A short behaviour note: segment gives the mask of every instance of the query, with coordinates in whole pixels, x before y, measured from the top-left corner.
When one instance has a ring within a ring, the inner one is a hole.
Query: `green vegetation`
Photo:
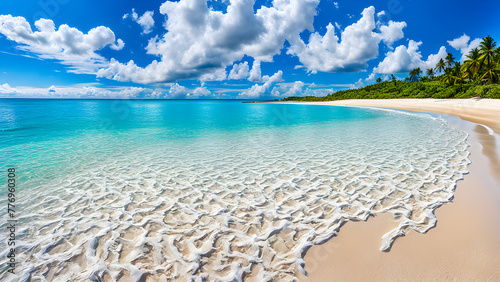
[[[338,91],[323,97],[308,96],[302,97],[287,97],[282,101],[324,101],[350,99],[385,99],[408,98],[469,98],[476,97],[500,99],[500,49],[491,37],[487,35],[476,49],[471,50],[463,64],[456,61],[450,52],[444,60],[440,59],[434,69],[425,70],[426,76],[422,76],[423,72],[420,68],[413,69],[403,81],[398,80],[392,74],[389,81],[384,81],[379,77],[376,84],[366,86],[362,88]]]

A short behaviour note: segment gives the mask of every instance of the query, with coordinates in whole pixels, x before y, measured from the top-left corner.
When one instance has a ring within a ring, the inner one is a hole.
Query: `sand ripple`
[[[250,272],[262,281],[277,279],[293,280],[295,272],[308,270],[303,257],[312,245],[322,243],[335,236],[343,224],[351,220],[365,220],[378,213],[391,213],[399,225],[382,237],[381,250],[389,250],[394,240],[410,230],[425,232],[436,225],[435,209],[452,199],[456,181],[461,179],[469,162],[466,142],[467,134],[451,128],[440,120],[428,117],[409,117],[395,113],[388,124],[370,123],[311,126],[304,125],[291,129],[270,128],[236,134],[226,133],[205,138],[167,141],[119,151],[103,148],[101,153],[108,158],[88,162],[84,168],[33,188],[31,194],[23,199],[18,255],[20,275],[16,278],[2,276],[6,279],[76,281],[90,279],[95,281],[138,280],[164,281],[173,279],[226,281],[241,280]],[[406,119],[405,127],[393,124]],[[0,258],[3,266],[5,255],[3,251]]]

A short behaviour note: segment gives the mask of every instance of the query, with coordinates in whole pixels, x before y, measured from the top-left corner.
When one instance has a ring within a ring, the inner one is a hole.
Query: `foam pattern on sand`
[[[160,281],[181,280],[240,281],[250,274],[260,280],[293,280],[297,271],[306,272],[307,266],[302,258],[313,244],[321,244],[335,236],[343,224],[351,220],[364,220],[379,213],[391,213],[399,225],[382,237],[381,250],[389,250],[394,240],[410,230],[425,232],[436,225],[435,209],[452,199],[457,180],[461,179],[469,162],[466,141],[467,133],[449,127],[444,121],[423,115],[412,116],[390,112],[383,122],[379,119],[332,124],[302,125],[291,128],[269,128],[180,140],[143,141],[140,146],[120,135],[94,137],[93,142],[121,142],[122,146],[102,146],[92,158],[75,160],[71,172],[40,184],[33,183],[30,194],[20,199],[21,209],[18,238],[18,276],[1,275],[7,280],[16,281],[123,281]],[[67,141],[76,148],[83,148],[88,140]],[[0,262],[4,266],[6,252],[2,250]],[[5,229],[7,223],[3,221],[0,229]]]

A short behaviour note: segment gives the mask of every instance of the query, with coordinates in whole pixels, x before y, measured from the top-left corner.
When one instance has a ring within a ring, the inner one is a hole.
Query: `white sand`
[[[324,244],[312,247],[305,257],[306,266],[309,276],[297,275],[300,281],[416,281],[500,281],[500,178],[499,151],[500,135],[491,133],[482,126],[466,122],[456,121],[457,125],[471,134],[469,140],[472,164],[468,168],[470,172],[463,180],[458,182],[453,203],[446,204],[436,210],[437,226],[424,234],[413,232],[397,240],[390,252],[379,252],[378,247],[380,236],[395,225],[387,215],[371,218],[366,222],[348,222],[340,231],[338,236],[333,238]],[[350,100],[315,103],[313,104],[380,107],[449,114],[488,126],[500,133],[500,100],[483,99],[477,100],[397,99],[399,100]]]
[[[401,109],[414,111],[427,112],[432,112],[456,116],[473,122],[487,125],[500,134],[500,99],[367,99],[365,100],[345,100],[322,102],[306,103],[309,104],[336,105],[337,106],[360,106],[377,107]]]

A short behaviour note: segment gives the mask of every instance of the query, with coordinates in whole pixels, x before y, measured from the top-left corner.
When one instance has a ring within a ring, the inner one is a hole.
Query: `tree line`
[[[404,80],[398,80],[395,75],[391,74],[385,82],[381,77],[376,78],[377,83],[357,89],[342,90],[322,97],[311,96],[287,97],[283,101],[323,101],[347,99],[383,99],[406,98],[470,98],[475,97],[500,99],[500,48],[491,36],[486,36],[478,47],[471,50],[463,62],[457,61],[452,54],[448,53],[446,57],[440,59],[434,68],[425,69],[425,75],[421,68],[416,68],[410,71],[409,75]]]
[[[491,36],[486,36],[478,47],[471,50],[466,56],[467,59],[462,63],[459,61],[455,61],[453,54],[448,53],[446,57],[439,60],[434,69],[431,68],[426,70],[426,77],[421,77],[423,71],[419,68],[413,69],[405,79],[406,82],[416,82],[422,79],[434,79],[437,73],[441,73],[440,79],[449,85],[469,83],[476,83],[491,84],[499,82],[500,74],[500,48]]]

